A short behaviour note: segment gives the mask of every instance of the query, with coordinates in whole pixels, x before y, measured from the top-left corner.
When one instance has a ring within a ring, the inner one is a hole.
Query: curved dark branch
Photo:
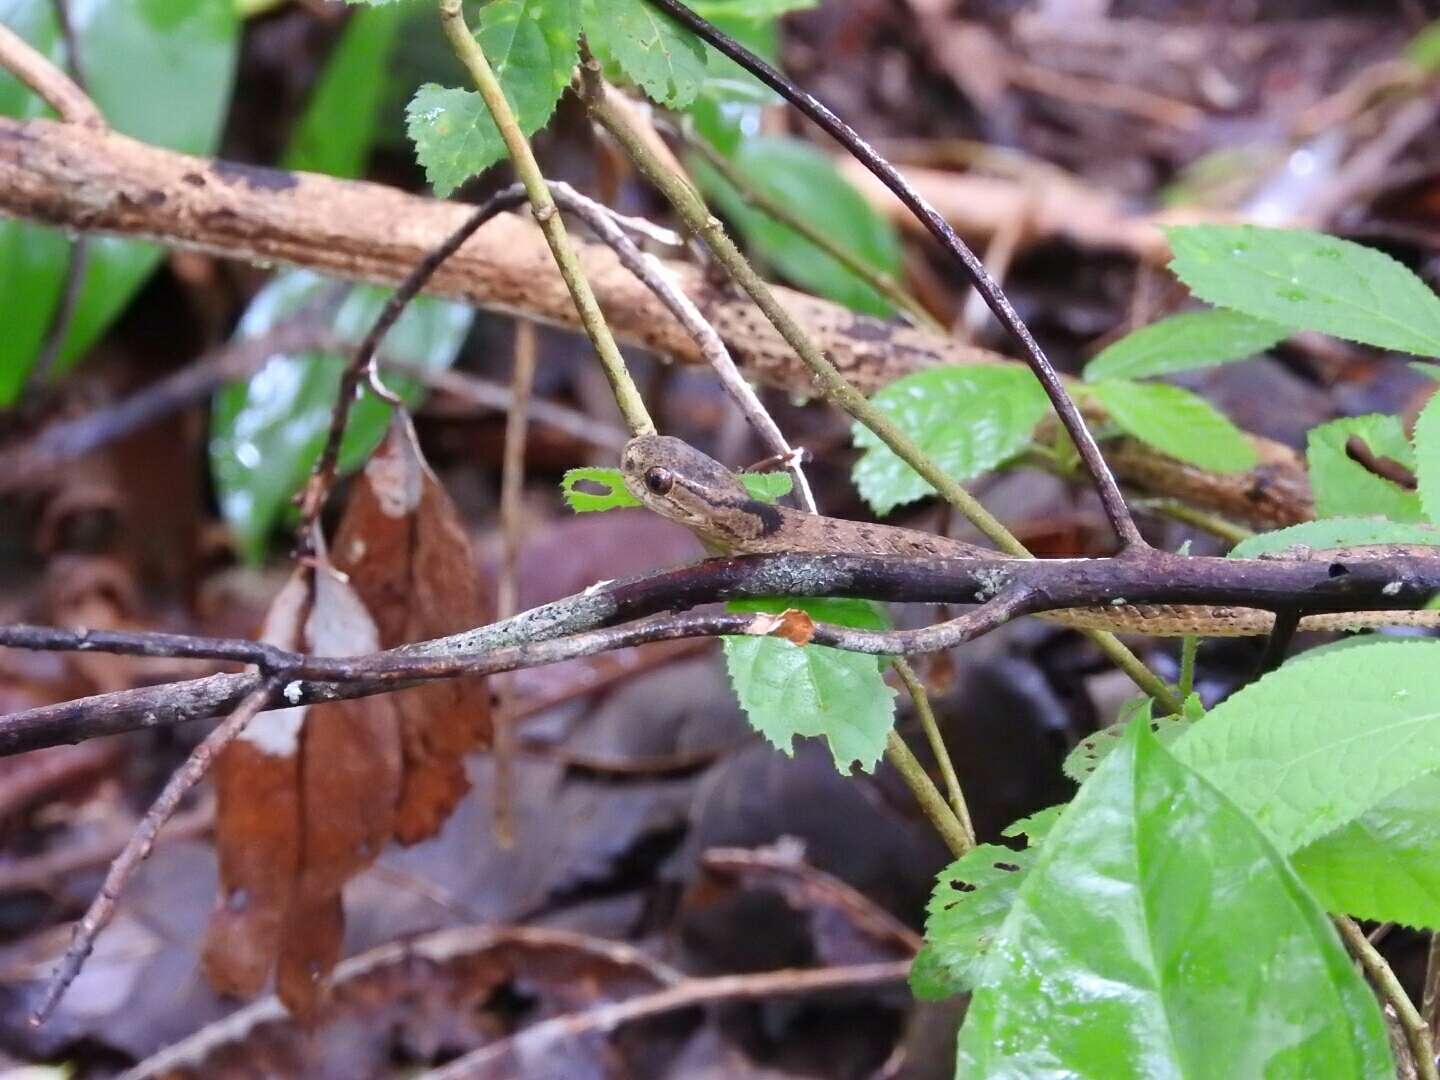
[[[1031,370],[1039,380],[1091,476],[1108,517],[1125,547],[1143,551],[1146,547],[1116,481],[1063,382],[997,282],[990,275],[984,265],[935,208],[893,166],[827,106],[677,0],[647,0],[780,94],[803,114],[827,132],[894,193],[951,256],[956,259],[999,322],[1017,342]]]

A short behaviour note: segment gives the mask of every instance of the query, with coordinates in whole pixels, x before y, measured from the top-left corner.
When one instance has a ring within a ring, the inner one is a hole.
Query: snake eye
[[[674,478],[669,470],[659,467],[652,467],[643,474],[643,481],[647,489],[654,494],[661,496],[668,494],[674,485]]]

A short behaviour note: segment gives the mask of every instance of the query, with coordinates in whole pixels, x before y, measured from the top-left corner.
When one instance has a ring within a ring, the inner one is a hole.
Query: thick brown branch
[[[136,236],[258,263],[289,263],[345,278],[393,285],[458,227],[470,211],[467,206],[409,195],[379,185],[209,161],[151,147],[121,136],[43,120],[21,121],[0,117],[0,212],[61,227]],[[569,327],[576,325],[573,305],[536,226],[518,215],[499,215],[444,264],[429,286],[436,294]],[[1186,499],[1249,522],[1284,525],[1308,518],[1311,504],[1304,472],[1291,450],[1257,438],[1262,465],[1251,473],[1221,475],[1194,469],[1122,440],[1107,445],[1107,455],[1120,478],[1147,489]],[[925,366],[999,361],[996,355],[920,329],[861,316],[807,294],[780,289],[780,300],[847,378],[867,392]],[[753,305],[708,282],[698,267],[667,261],[666,269],[713,324],[742,366],[759,379],[797,393],[810,391],[810,375]],[[606,245],[577,243],[582,265],[616,333],[624,340],[691,363],[703,360],[696,342],[652,294],[626,271]]]
[[[721,559],[597,587],[489,626],[363,658],[301,658],[245,641],[14,626],[0,629],[0,644],[23,648],[84,649],[215,658],[294,670],[312,680],[291,683],[282,695],[287,705],[393,691],[410,679],[491,673],[541,665],[650,641],[746,632],[746,618],[733,616],[669,616],[620,627],[649,615],[731,598],[796,595],[858,596],[898,602],[967,603],[1002,592],[999,598],[962,618],[917,631],[871,634],[825,626],[818,627],[815,642],[857,651],[895,655],[949,648],[1023,614],[1068,608],[1104,606],[1122,597],[1129,604],[1215,604],[1312,612],[1410,608],[1440,591],[1440,555],[1293,561],[1186,558],[1156,552],[1140,558],[1094,560],[920,559],[871,556],[776,555]],[[115,693],[17,713],[0,720],[0,755],[140,728],[182,722],[227,712],[260,684],[260,673],[223,675]]]

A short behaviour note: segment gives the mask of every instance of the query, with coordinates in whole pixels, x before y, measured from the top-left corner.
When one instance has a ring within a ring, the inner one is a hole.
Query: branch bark
[[[460,226],[470,207],[406,194],[380,185],[201,159],[145,145],[120,135],[44,120],[21,121],[0,117],[0,213],[67,228],[137,237],[256,263],[288,263],[347,279],[393,285]],[[571,328],[577,327],[574,306],[538,229],[519,215],[504,214],[486,226],[437,272],[428,289],[438,295]],[[1187,500],[1248,522],[1272,527],[1309,519],[1312,503],[1303,468],[1294,452],[1269,440],[1254,439],[1262,464],[1250,473],[1218,474],[1187,466],[1125,439],[1106,444],[1107,456],[1119,477],[1140,488]],[[803,293],[777,287],[778,299],[849,380],[868,393],[912,371],[943,364],[1013,361],[924,330],[866,317]],[[720,333],[739,363],[754,377],[793,393],[813,393],[810,374],[751,303],[707,281],[698,266],[666,261],[666,270]],[[686,362],[703,362],[697,343],[605,245],[576,241],[580,262],[618,338]]]

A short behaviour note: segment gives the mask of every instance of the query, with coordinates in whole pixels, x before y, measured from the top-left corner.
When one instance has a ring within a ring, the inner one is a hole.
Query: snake
[[[834,554],[989,560],[1018,558],[973,544],[908,528],[823,516],[764,501],[753,496],[735,472],[677,437],[642,434],[630,440],[622,452],[621,471],[627,491],[650,510],[691,530],[712,554]],[[1117,602],[1100,607],[1085,607],[1038,613],[1038,617],[1070,628],[1162,637],[1193,636],[1236,637],[1268,635],[1274,624],[1274,613],[1260,609],[1209,605],[1125,604]],[[1384,626],[1440,627],[1440,610],[1384,610],[1309,614],[1300,619],[1297,629],[1308,631],[1352,631]],[[1387,545],[1347,553],[1352,557],[1436,554],[1436,548]],[[1331,552],[1311,552],[1309,557],[1324,558]]]

